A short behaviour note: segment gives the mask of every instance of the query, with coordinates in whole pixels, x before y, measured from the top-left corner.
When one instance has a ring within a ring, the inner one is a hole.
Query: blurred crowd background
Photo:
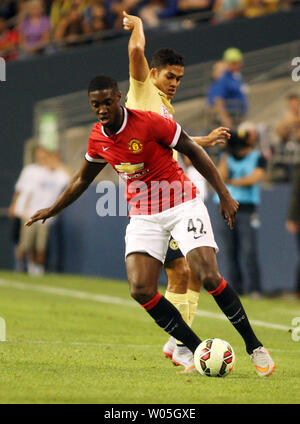
[[[169,26],[170,30],[175,31],[184,28],[190,28],[207,23],[217,25],[222,22],[236,19],[241,17],[254,18],[280,11],[288,11],[299,6],[299,0],[43,0],[0,0],[0,56],[8,60],[24,59],[36,55],[53,53],[71,46],[96,42],[123,35],[122,26],[123,11],[140,16],[143,20],[146,28],[158,28],[162,26]]]

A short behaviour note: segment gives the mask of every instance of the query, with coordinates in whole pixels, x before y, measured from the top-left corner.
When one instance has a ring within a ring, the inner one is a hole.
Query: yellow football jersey
[[[126,104],[125,104],[128,108],[155,112],[167,117],[172,118],[174,113],[174,109],[166,95],[155,86],[152,82],[149,73],[145,81],[141,82],[136,80],[130,76],[130,81],[129,90],[127,94]]]
[[[130,76],[129,83],[129,89],[127,95],[125,106],[131,109],[136,109],[146,111],[150,111],[155,112],[167,118],[172,119],[174,114],[174,109],[166,95],[166,94],[159,90],[152,82],[149,73],[145,81],[141,82],[136,80]],[[174,159],[177,159],[177,152],[173,150],[173,155]]]

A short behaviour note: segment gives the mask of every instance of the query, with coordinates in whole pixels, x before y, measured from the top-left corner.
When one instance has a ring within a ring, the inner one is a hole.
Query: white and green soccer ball
[[[213,377],[224,377],[228,375],[232,370],[235,362],[235,355],[232,346],[227,342],[221,339],[217,338],[213,338],[204,340],[197,348],[194,353],[194,360],[195,366],[198,371],[202,375]]]

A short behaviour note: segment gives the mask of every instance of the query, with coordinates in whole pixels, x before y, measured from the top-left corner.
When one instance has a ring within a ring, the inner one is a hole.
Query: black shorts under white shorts
[[[176,241],[172,236],[169,241],[167,253],[166,255],[165,264],[179,258],[185,257],[181,251],[178,246],[178,244]]]

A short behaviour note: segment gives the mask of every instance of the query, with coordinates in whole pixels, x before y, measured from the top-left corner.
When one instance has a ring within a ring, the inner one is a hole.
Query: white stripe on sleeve
[[[107,161],[103,158],[99,158],[97,159],[92,157],[87,153],[86,153],[85,157],[87,161],[95,163],[107,163]]]
[[[171,148],[174,148],[176,146],[180,136],[181,132],[181,126],[177,123],[176,122],[177,127],[174,137],[170,145]]]

